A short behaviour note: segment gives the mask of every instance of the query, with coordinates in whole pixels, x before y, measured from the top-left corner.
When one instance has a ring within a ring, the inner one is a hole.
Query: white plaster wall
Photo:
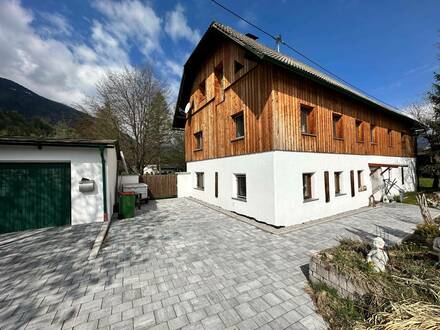
[[[262,153],[239,156],[193,162],[187,163],[187,171],[190,172],[190,195],[201,200],[244,215],[252,217],[265,222],[272,222],[275,214],[274,205],[274,189],[273,152]],[[236,187],[235,174],[246,174],[247,196],[247,201],[234,200]],[[204,172],[204,191],[196,189],[196,172]],[[218,198],[215,197],[215,172],[218,172]]]
[[[401,175],[400,168],[391,169],[391,179],[397,179],[397,185],[407,191],[415,190],[415,158],[374,156],[368,155],[351,155],[276,151],[274,156],[275,162],[275,206],[276,214],[274,224],[280,226],[292,225],[333,215],[362,207],[368,206],[371,192],[370,170],[367,163],[396,164],[409,165],[405,169],[405,184],[401,185]],[[302,173],[314,172],[312,179],[312,196],[318,200],[304,202],[302,187]],[[335,196],[334,171],[342,171],[342,191],[345,195]],[[330,202],[326,203],[325,198],[324,171],[329,171]],[[363,180],[367,190],[358,192],[357,170],[363,170]],[[354,170],[355,188],[355,197],[351,197],[350,170]],[[394,189],[391,194],[398,194],[398,190]]]
[[[59,147],[44,147],[41,149],[31,146],[0,146],[0,161],[5,162],[69,162],[71,165],[71,225],[93,222],[103,221],[103,207],[102,180],[101,159],[99,149],[95,148]],[[79,192],[79,181],[84,177],[95,180],[95,189],[93,192],[83,193]],[[112,155],[106,155],[112,164],[108,166],[107,171],[108,177],[116,175],[112,173],[115,169]],[[113,183],[108,184],[109,190],[114,188]],[[109,204],[113,197],[109,191]],[[113,206],[111,204],[110,211]]]
[[[186,172],[178,172],[177,175],[177,196],[178,198],[191,196],[192,187],[191,174],[192,173]]]
[[[301,223],[368,206],[371,191],[370,170],[368,163],[398,164],[409,165],[405,169],[405,184],[401,185],[401,175],[400,168],[391,169],[391,179],[396,179],[398,186],[409,192],[415,189],[415,158],[373,156],[274,151],[270,152],[200,161],[187,163],[188,174],[178,177],[178,197],[191,196],[226,209],[239,213],[276,226],[287,226]],[[241,173],[246,174],[247,187],[247,198],[246,202],[235,200],[236,188],[234,173]],[[312,180],[314,201],[303,202],[302,179],[302,173],[315,172]],[[335,196],[334,171],[342,171],[342,191],[345,195]],[[325,203],[324,171],[329,171],[330,203]],[[359,192],[357,186],[357,170],[363,170],[363,180],[367,190]],[[204,190],[196,189],[196,172],[204,172]],[[219,196],[215,199],[214,188],[214,174],[217,170],[219,177]],[[355,197],[351,197],[350,178],[350,170],[354,170],[355,188]],[[398,190],[393,190],[391,194],[398,194]]]

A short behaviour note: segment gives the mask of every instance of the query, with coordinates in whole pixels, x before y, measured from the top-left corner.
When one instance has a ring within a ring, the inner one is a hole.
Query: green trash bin
[[[120,219],[131,218],[135,216],[135,201],[136,197],[134,192],[120,192],[119,195],[119,217]]]

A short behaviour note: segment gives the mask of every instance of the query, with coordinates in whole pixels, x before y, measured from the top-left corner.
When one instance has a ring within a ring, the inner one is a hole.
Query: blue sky
[[[147,64],[152,65],[160,77],[168,82],[171,89],[170,102],[176,97],[182,65],[212,20],[217,20],[243,32],[251,32],[259,36],[261,41],[272,47],[275,42],[206,0],[173,1],[169,0],[134,1],[118,1],[0,0],[0,76],[12,79],[47,97],[69,104],[81,103],[87,95],[94,95],[94,84],[109,70],[120,70],[124,67]],[[275,0],[245,1],[219,0],[224,4],[273,34],[281,34],[284,40],[344,79],[382,100],[401,108],[420,101],[426,91],[432,84],[434,70],[439,71],[438,50],[436,45],[440,40],[440,0],[413,1],[409,0],[383,1],[373,0],[319,0],[301,1]],[[280,51],[302,60],[299,56],[282,47]]]

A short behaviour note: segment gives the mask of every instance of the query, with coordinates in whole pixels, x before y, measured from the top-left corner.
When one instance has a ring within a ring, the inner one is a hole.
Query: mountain
[[[36,118],[44,120],[52,124],[59,122],[65,122],[68,126],[73,126],[75,121],[81,118],[88,117],[88,115],[64,104],[53,101],[39,95],[19,84],[4,78],[0,78],[0,112],[17,112],[27,119]]]

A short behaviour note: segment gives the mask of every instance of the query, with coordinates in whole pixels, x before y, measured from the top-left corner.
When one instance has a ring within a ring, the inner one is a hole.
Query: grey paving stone
[[[100,228],[100,223],[38,230],[27,238],[2,246],[0,253],[0,325],[14,328],[30,324],[39,324],[41,328],[85,326],[97,325],[105,328],[115,324],[134,326],[133,321],[144,316],[131,317],[133,324],[122,322],[123,311],[128,318],[136,307],[142,307],[142,313],[146,314],[146,327],[168,328],[168,321],[186,315],[190,323],[184,327],[200,328],[204,323],[224,328],[227,318],[223,313],[237,307],[249,321],[240,325],[251,327],[267,321],[267,314],[274,319],[261,327],[278,329],[291,328],[326,328],[325,324],[315,311],[310,297],[303,291],[306,280],[300,266],[308,263],[311,252],[329,247],[337,243],[337,238],[345,236],[369,238],[376,234],[376,226],[386,222],[391,241],[397,242],[420,221],[418,207],[403,205],[389,205],[335,218],[331,221],[297,229],[282,235],[273,235],[187,199],[171,199],[151,202],[138,211],[135,219],[115,221],[110,228],[107,239],[97,259],[92,263],[87,262],[89,250]],[[166,321],[153,323],[154,313],[163,308],[162,301],[174,311]],[[106,315],[110,307],[113,314],[87,323],[89,315]],[[76,316],[68,314],[76,309],[84,311]],[[254,312],[248,314],[245,308],[237,306],[246,305]],[[0,243],[9,237],[0,234]],[[208,317],[206,311],[217,314]],[[238,322],[231,326],[237,328]]]
[[[168,326],[170,330],[180,329],[181,328],[185,326],[189,323],[188,319],[186,315],[182,315],[169,321],[168,322]]]
[[[218,314],[221,319],[225,325],[226,327],[230,327],[241,322],[242,320],[237,312],[233,309],[229,309],[224,311],[223,311]]]
[[[101,318],[98,321],[98,328],[106,327],[119,322],[122,321],[122,314],[120,311],[119,313],[113,314],[112,315]]]
[[[153,312],[150,312],[134,317],[134,328],[147,328],[154,325],[155,323],[155,319],[154,314]]]
[[[234,308],[236,311],[240,316],[242,320],[245,320],[250,318],[256,315],[257,314],[256,311],[254,311],[248,303],[244,303],[239,305]]]
[[[138,306],[131,309],[126,310],[122,312],[122,319],[125,320],[133,318],[143,314],[143,310],[142,306]]]
[[[175,318],[176,316],[175,312],[172,306],[168,306],[154,311],[155,318],[157,323],[159,324],[164,322],[168,322],[170,320]]]
[[[207,317],[208,316],[204,309],[200,309],[199,310],[192,312],[188,313],[187,316],[191,324],[192,323],[196,323],[201,320]]]
[[[221,319],[217,315],[211,316],[210,316],[200,321],[205,329],[223,329],[224,327],[224,325]]]
[[[291,324],[295,323],[299,321],[303,318],[303,316],[295,310],[292,310],[283,315],[283,317]]]

